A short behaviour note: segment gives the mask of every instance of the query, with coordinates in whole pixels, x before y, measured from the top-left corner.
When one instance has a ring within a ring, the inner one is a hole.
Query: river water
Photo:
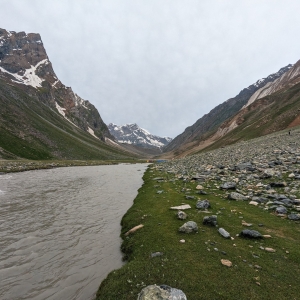
[[[81,167],[75,167],[33,171],[0,175],[0,300],[25,299],[43,300],[48,299],[93,299],[101,281],[106,277],[109,272],[122,266],[122,255],[120,251],[120,220],[131,205],[142,183],[142,176],[147,166],[146,164],[124,165]]]

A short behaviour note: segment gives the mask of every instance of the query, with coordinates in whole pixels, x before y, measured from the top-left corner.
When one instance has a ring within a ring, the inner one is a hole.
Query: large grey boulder
[[[146,287],[139,293],[137,300],[187,300],[187,298],[183,291],[171,287],[166,285],[156,286],[158,285],[150,285]]]
[[[196,232],[198,231],[198,227],[196,223],[193,221],[188,221],[179,228],[179,232],[187,233]]]
[[[210,208],[210,202],[207,200],[198,200],[196,204],[196,208],[199,209],[205,209]]]
[[[245,196],[241,194],[236,192],[233,192],[228,195],[228,199],[233,200],[237,200],[237,201],[241,200],[244,201],[249,200],[248,197]]]

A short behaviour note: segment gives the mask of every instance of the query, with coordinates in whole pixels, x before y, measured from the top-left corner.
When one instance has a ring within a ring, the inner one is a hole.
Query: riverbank
[[[83,166],[109,165],[113,165],[123,163],[145,163],[147,160],[134,159],[129,160],[48,160],[50,161],[44,160],[0,160],[0,172],[6,173],[15,172],[19,172],[32,170],[43,169],[50,169],[60,167]]]
[[[300,277],[300,250],[298,246],[300,242],[300,132],[298,128],[290,136],[286,131],[213,151],[158,165],[150,166],[143,176],[144,182],[132,206],[122,219],[122,249],[127,262],[121,269],[113,271],[100,285],[96,299],[137,299],[139,293],[144,287],[154,284],[165,284],[183,291],[189,300],[209,299],[298,299],[300,288],[294,279]],[[186,220],[178,219],[177,211],[169,208],[186,204],[192,207],[184,211],[187,215]],[[194,221],[198,227],[191,233],[179,232],[179,228],[188,221]],[[140,224],[144,226],[133,233],[125,235],[130,229]],[[226,238],[218,232],[221,227],[231,236]],[[246,229],[257,236],[249,239]],[[205,220],[212,220],[211,225],[203,219],[209,216],[216,216]],[[208,200],[210,206],[205,208],[204,200]]]

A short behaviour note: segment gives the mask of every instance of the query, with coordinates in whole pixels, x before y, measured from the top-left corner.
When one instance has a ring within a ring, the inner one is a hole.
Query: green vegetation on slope
[[[96,160],[111,159],[115,160],[122,159],[126,159],[133,156],[129,153],[110,146],[101,141],[96,139],[86,132],[76,127],[70,123],[55,111],[33,96],[30,96],[22,90],[16,87],[11,86],[0,80],[0,103],[1,107],[0,116],[0,157],[5,158],[12,158],[19,157],[29,159],[71,159]]]
[[[124,240],[122,248],[128,261],[121,269],[111,272],[101,284],[97,294],[97,299],[115,299],[122,300],[135,299],[143,287],[153,284],[165,284],[183,290],[189,300],[214,299],[299,299],[300,288],[296,280],[300,275],[299,223],[279,218],[267,211],[260,209],[242,201],[230,201],[225,198],[225,193],[209,182],[204,183],[205,190],[210,194],[198,197],[202,199],[208,199],[213,207],[209,211],[218,216],[218,226],[224,228],[230,233],[234,240],[224,238],[217,232],[217,228],[202,225],[203,216],[209,215],[195,209],[196,200],[186,200],[182,189],[190,189],[190,195],[195,196],[197,182],[186,183],[180,180],[174,181],[171,175],[157,171],[153,168],[147,170],[144,176],[144,184],[140,189],[133,205],[122,219],[122,236]],[[199,228],[198,233],[190,234],[179,233],[178,229],[185,221],[176,219],[176,211],[170,210],[171,206],[181,205],[184,201],[193,207],[186,211],[189,220],[195,221]],[[268,239],[257,240],[245,239],[235,236],[246,228],[241,225],[242,220],[254,225],[250,228],[272,237]],[[125,232],[140,224],[144,224],[143,228],[126,237]],[[233,266],[229,268],[221,264],[221,259],[227,259],[233,262]],[[261,246],[274,248],[277,252],[271,253],[260,249]],[[150,258],[151,252],[163,252],[162,256]],[[164,181],[158,183],[155,177],[163,177]],[[163,194],[157,194],[157,190],[163,190]],[[180,239],[185,239],[185,243],[179,243]],[[258,227],[262,223],[264,227]]]

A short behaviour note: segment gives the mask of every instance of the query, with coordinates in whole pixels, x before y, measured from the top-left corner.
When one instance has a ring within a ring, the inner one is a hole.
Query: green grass
[[[210,195],[204,196],[195,194],[196,183],[184,183],[180,181],[170,182],[171,175],[148,169],[144,176],[144,184],[140,189],[133,205],[122,219],[122,249],[128,261],[121,269],[111,272],[101,284],[97,294],[97,299],[137,299],[138,294],[144,286],[155,284],[166,284],[183,290],[189,300],[206,299],[299,299],[300,289],[296,279],[300,277],[300,230],[299,223],[279,218],[269,212],[241,201],[230,201],[224,198],[226,193],[221,191],[210,182],[211,188],[206,188]],[[209,199],[212,205],[210,212],[218,215],[218,226],[224,228],[233,236],[234,240],[225,239],[219,235],[216,228],[202,225],[203,218],[206,214],[195,209],[196,200],[186,200],[181,188],[191,188],[190,195],[198,196],[202,199]],[[183,234],[178,232],[178,228],[186,221],[176,219],[176,212],[169,210],[170,206],[180,205],[182,203],[189,203],[193,208],[186,211],[189,219],[197,222],[199,229],[197,234]],[[254,225],[250,228],[257,230],[263,234],[270,234],[273,238],[260,240],[245,239],[237,236],[245,227],[241,224],[242,220]],[[142,223],[144,227],[127,237],[123,235],[133,227]],[[234,266],[229,268],[222,265],[220,261],[222,258],[231,260]],[[259,246],[275,248],[276,252],[270,253],[260,249]],[[160,257],[150,258],[150,253],[160,251],[165,254]],[[166,180],[162,183],[158,183],[152,179],[162,175]],[[179,239],[185,239],[186,243],[180,244]],[[165,191],[161,194],[156,193],[157,189]],[[256,269],[254,265],[259,265],[262,269]],[[225,250],[226,256],[220,252]],[[260,223],[265,225],[259,228]]]

